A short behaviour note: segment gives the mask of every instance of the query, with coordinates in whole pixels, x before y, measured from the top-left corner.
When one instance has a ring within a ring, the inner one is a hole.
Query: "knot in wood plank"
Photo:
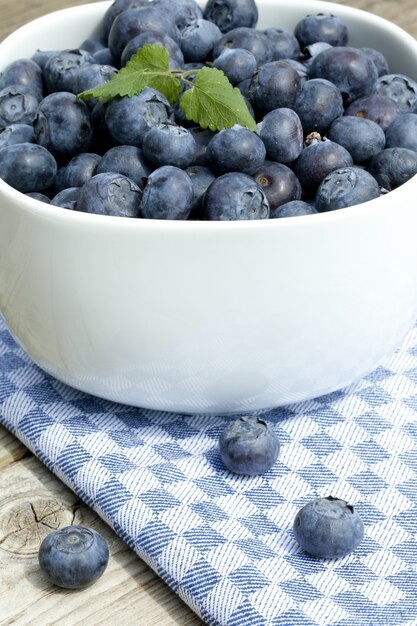
[[[0,549],[13,554],[25,556],[36,554],[42,541],[49,533],[58,528],[82,523],[82,517],[76,505],[66,505],[56,499],[43,496],[33,496],[24,498],[15,498],[4,504],[0,512]]]

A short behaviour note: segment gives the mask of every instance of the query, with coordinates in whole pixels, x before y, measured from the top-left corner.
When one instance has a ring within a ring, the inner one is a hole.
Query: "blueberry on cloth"
[[[97,532],[82,526],[69,526],[52,532],[43,540],[38,555],[40,567],[52,583],[61,587],[72,589],[83,588],[95,582],[104,572],[108,564],[109,552],[105,539]]]
[[[280,445],[276,434],[269,424],[260,418],[243,416],[230,423],[220,436],[219,441],[219,450],[222,461],[229,470],[238,474],[255,475],[264,473],[272,467],[278,458]]]
[[[332,496],[318,498],[308,503],[300,509],[294,520],[293,528],[296,539],[302,549],[316,557],[331,559],[340,558],[352,552],[360,543],[364,534],[363,522],[355,511],[353,507],[343,500]]]

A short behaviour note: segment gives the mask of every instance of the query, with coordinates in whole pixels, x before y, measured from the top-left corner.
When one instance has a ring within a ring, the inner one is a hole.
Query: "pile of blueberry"
[[[85,587],[95,582],[105,571],[109,558],[109,550],[105,540],[98,532],[82,526],[69,526],[52,532],[42,541],[38,555],[40,567],[50,582],[64,588],[76,589]],[[334,559],[344,557],[353,551],[362,541],[364,534],[363,522],[352,506],[342,499],[331,496],[317,498],[308,502],[298,511],[293,523],[293,530],[296,541],[303,550],[318,558]],[[276,432],[268,423],[261,418],[250,416],[242,416],[231,421],[220,435],[218,442],[220,457],[226,469],[237,474],[251,476],[263,474],[273,467],[278,458],[280,446]]]
[[[331,559],[340,558],[352,552],[362,541],[364,533],[363,522],[352,506],[342,499],[331,496],[317,498],[309,502],[299,510],[294,520],[293,529],[296,540],[303,550],[316,557]],[[277,435],[273,428],[260,417],[242,416],[230,422],[219,437],[219,451],[222,462],[228,470],[240,475],[261,475],[273,467],[278,458],[280,447]]]
[[[19,191],[53,205],[84,212],[141,218],[216,220],[264,219],[318,213],[362,203],[398,187],[417,173],[417,83],[407,75],[391,73],[385,56],[375,49],[350,47],[347,26],[335,16],[321,14],[304,17],[291,34],[276,26],[257,31],[258,12],[254,0],[208,0],[204,10],[193,0],[115,0],[104,16],[101,38],[89,38],[75,50],[36,51],[30,59],[20,59],[10,64],[0,76],[0,177]],[[178,105],[171,106],[163,94],[148,86],[134,97],[119,97],[105,104],[95,100],[76,99],[77,93],[108,82],[145,43],[157,43],[169,50],[171,66],[195,71],[206,65],[222,70],[232,84],[240,90],[256,122],[256,132],[238,125],[214,133],[188,121]]]

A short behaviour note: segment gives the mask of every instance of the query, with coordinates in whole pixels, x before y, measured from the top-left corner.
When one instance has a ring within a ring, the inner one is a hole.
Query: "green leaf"
[[[229,128],[236,124],[246,127],[256,132],[256,123],[249,111],[245,101],[239,89],[233,87],[222,71],[215,68],[204,67],[197,73],[193,86],[184,93],[180,101],[181,108],[187,118],[197,123],[204,128],[209,128],[213,131]]]
[[[151,87],[163,93],[172,105],[177,101],[181,90],[181,83],[179,79],[169,73],[169,54],[167,50],[158,44],[145,44],[113,78],[108,82],[78,94],[77,98],[98,98],[101,102],[106,102],[116,97],[126,96],[131,97],[138,94],[146,87]]]

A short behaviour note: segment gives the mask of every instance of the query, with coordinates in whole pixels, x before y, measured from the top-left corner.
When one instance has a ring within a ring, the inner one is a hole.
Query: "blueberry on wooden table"
[[[361,543],[364,533],[363,522],[352,506],[343,500],[332,496],[318,498],[308,503],[300,509],[294,520],[293,528],[296,540],[303,550],[314,556],[329,559],[341,558],[352,552]]]
[[[255,475],[264,473],[274,465],[278,457],[280,446],[277,435],[270,425],[260,418],[245,416],[237,419],[230,423],[220,436],[219,441],[219,450],[222,461],[229,470],[238,474]]]
[[[81,526],[69,526],[52,532],[44,539],[40,547],[38,555],[40,567],[52,583],[61,587],[72,589],[82,588],[92,584],[102,575],[108,565],[109,553],[106,541],[97,531]]]

